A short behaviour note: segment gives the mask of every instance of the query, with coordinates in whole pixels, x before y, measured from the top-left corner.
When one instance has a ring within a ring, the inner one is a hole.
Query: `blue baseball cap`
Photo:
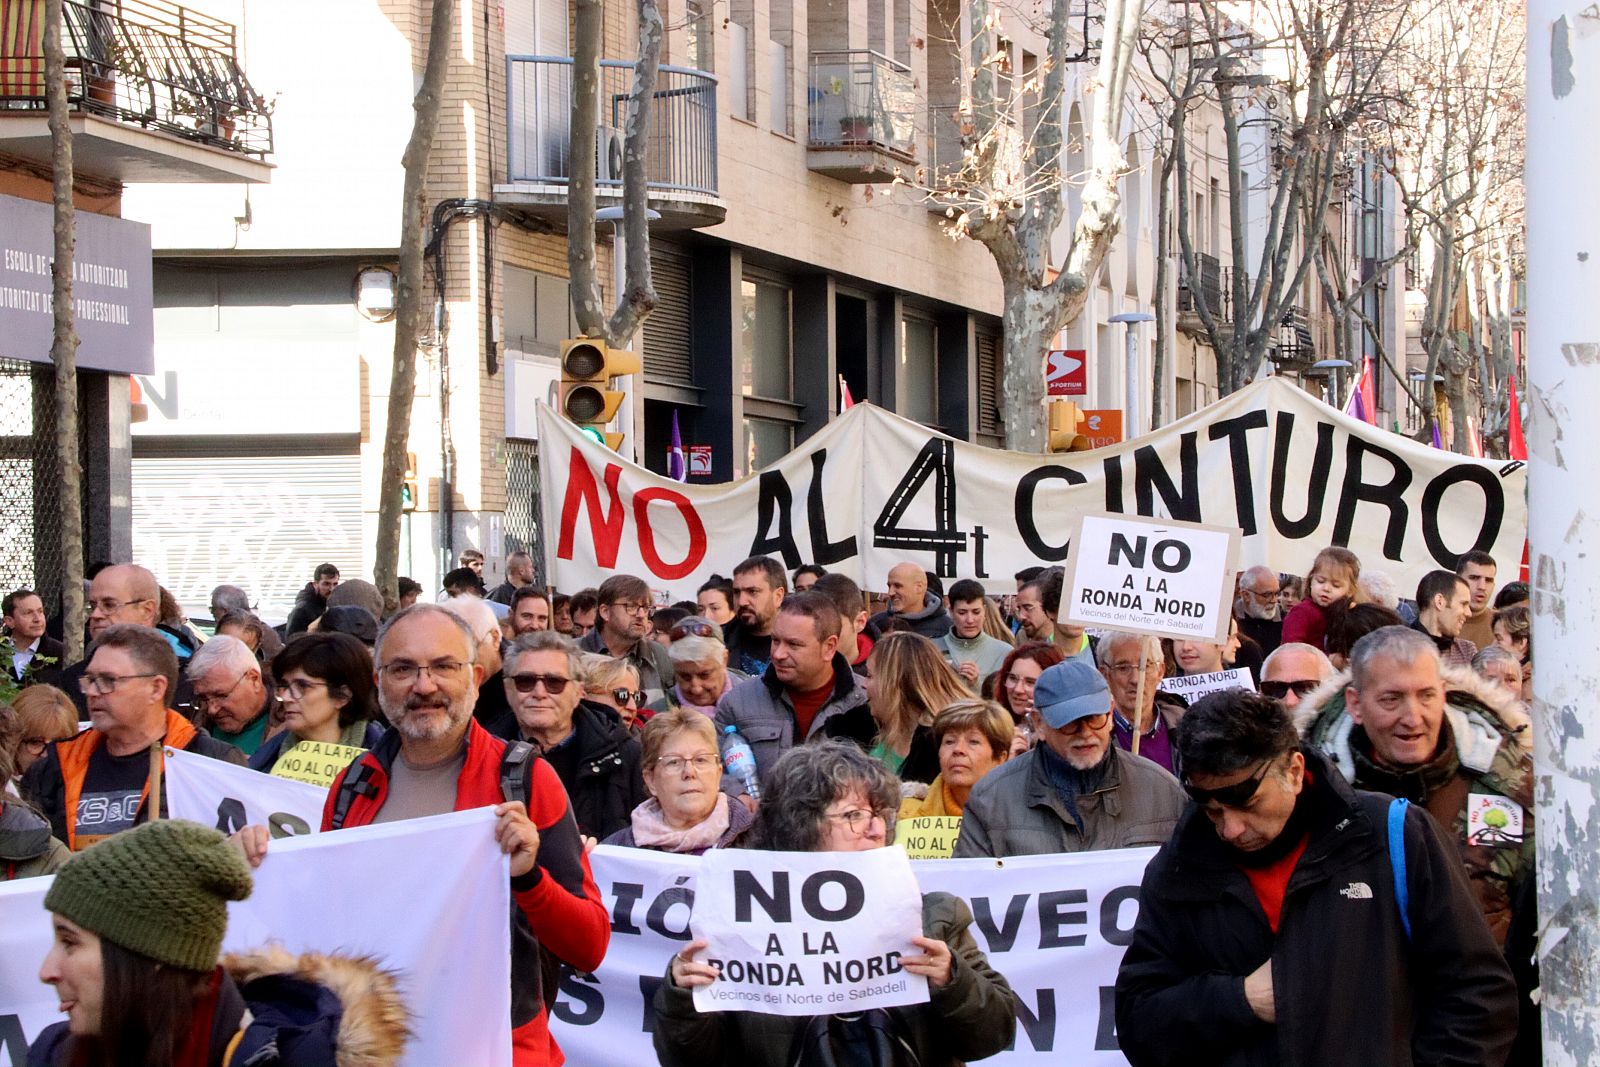
[[[1111,709],[1110,690],[1102,674],[1088,658],[1075,656],[1048,668],[1039,676],[1034,693],[1034,706],[1046,723],[1052,728],[1061,729],[1080,719],[1106,713]]]

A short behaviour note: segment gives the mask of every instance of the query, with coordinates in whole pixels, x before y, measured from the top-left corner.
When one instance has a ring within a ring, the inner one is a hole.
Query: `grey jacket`
[[[874,632],[884,629],[893,619],[910,625],[914,632],[936,641],[952,629],[952,620],[940,597],[930,591],[925,593],[923,606],[917,611],[897,614],[887,610],[875,614],[869,621],[869,626],[876,628]]]
[[[750,745],[756,760],[758,774],[764,776],[783,753],[795,745],[795,716],[792,698],[769,665],[765,674],[736,684],[719,702],[714,719],[720,737],[726,726],[735,725]],[[828,720],[867,703],[866,691],[842,655],[835,653],[833,663],[835,680],[833,694],[816,715],[804,740],[820,735]],[[724,788],[731,792],[743,792],[730,774],[724,777]]]
[[[998,767],[977,783],[968,799],[953,856],[958,857],[997,857],[1050,854],[1162,845],[1168,840],[1187,801],[1175,777],[1144,757],[1136,757],[1112,745],[1112,760],[1099,789],[1076,800],[1085,828],[1081,834],[1047,775],[1041,751],[1037,748]]]
[[[953,664],[974,663],[978,666],[978,681],[980,685],[988,675],[1000,669],[1006,657],[1014,650],[1014,646],[980,631],[978,635],[970,640],[959,638],[953,629],[935,642]]]
[[[667,687],[674,684],[675,676],[670,657],[664,647],[647,635],[623,658],[635,668],[640,677],[640,688],[646,695],[647,701],[653,701],[663,696]],[[612,655],[602,636],[598,624],[578,642],[580,650],[607,656]]]

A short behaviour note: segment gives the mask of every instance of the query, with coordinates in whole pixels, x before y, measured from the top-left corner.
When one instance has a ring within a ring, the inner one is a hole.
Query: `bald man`
[[[941,599],[929,591],[927,573],[916,563],[902,562],[890,569],[887,582],[888,606],[886,610],[875,615],[870,622],[882,630],[891,626],[891,622],[900,624],[894,628],[908,628],[932,640],[943,638],[951,630],[952,620]]]
[[[85,607],[88,614],[88,633],[91,643],[111,625],[127,623],[155,629],[159,616],[159,588],[156,578],[149,570],[135,564],[117,564],[102,569],[92,581]],[[87,699],[80,689],[80,681],[90,657],[86,658],[64,669],[60,684],[78,707],[80,720],[88,720]],[[188,686],[180,681],[180,688],[187,696]],[[169,701],[177,694],[168,693]]]

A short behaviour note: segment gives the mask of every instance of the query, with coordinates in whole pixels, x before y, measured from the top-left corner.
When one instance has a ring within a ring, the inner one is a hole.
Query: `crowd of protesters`
[[[511,857],[513,1058],[519,1066],[562,1062],[547,1020],[561,966],[591,972],[605,956],[610,928],[587,858],[596,842],[684,854],[729,847],[851,851],[892,844],[899,818],[961,816],[954,856],[997,858],[1158,845],[1115,994],[1119,1041],[1130,1063],[1537,1063],[1533,785],[1527,708],[1533,667],[1526,585],[1498,585],[1495,560],[1478,551],[1424,577],[1409,601],[1347,549],[1328,546],[1300,577],[1257,566],[1238,574],[1232,629],[1223,643],[1085,630],[1060,622],[1062,569],[1029,567],[1004,597],[900,562],[873,596],[845,575],[756,556],[704,584],[694,601],[663,604],[645,580],[618,572],[594,588],[559,592],[540,586],[527,553],[509,555],[502,585],[486,589],[481,552],[465,553],[434,601],[404,577],[392,611],[375,585],[319,565],[279,628],[256,616],[246,589],[217,585],[206,637],[147,568],[127,563],[98,568],[88,583],[87,656],[68,664],[37,592],[19,588],[3,598],[11,698],[0,707],[0,878],[60,874],[49,895],[57,942],[41,978],[60,990],[69,1020],[37,1042],[29,1063],[110,1063],[143,1009],[160,1018],[145,1033],[170,1063],[209,1063],[215,1035],[189,1032],[204,1017],[230,1038],[250,1016],[233,977],[215,964],[226,902],[249,894],[250,866],[271,863],[265,829],[250,826],[233,838],[164,826],[163,745],[277,774],[298,746],[343,746],[350,759],[329,784],[324,831],[494,805],[500,846]],[[906,969],[929,977],[930,1004],[888,1013],[886,1026],[919,1064],[979,1060],[1009,1046],[1016,1030],[1013,995],[973,939],[965,903],[932,893]],[[653,1037],[662,1063],[808,1063],[808,1047],[856,1042],[861,1035],[748,1012],[697,1014],[688,992],[718,979],[695,941],[663,964]],[[142,923],[122,877],[191,904],[181,919]],[[1163,679],[1243,670],[1253,683],[1186,702]],[[732,731],[751,748],[756,779],[726,772],[720,747]],[[103,979],[72,963],[90,945],[107,963]],[[155,1009],[147,970],[181,1006]]]

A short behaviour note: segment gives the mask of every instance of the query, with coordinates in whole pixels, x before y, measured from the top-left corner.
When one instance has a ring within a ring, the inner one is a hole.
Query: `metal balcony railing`
[[[1178,311],[1198,314],[1197,308],[1199,301],[1197,294],[1204,299],[1204,305],[1209,313],[1219,320],[1223,318],[1224,300],[1222,281],[1223,273],[1220,262],[1216,257],[1202,253],[1195,253],[1195,274],[1183,270],[1180,277],[1178,295]]]
[[[929,107],[925,142],[928,146],[924,158],[928,166],[927,181],[932,189],[939,191],[973,177],[964,173],[967,166],[966,152],[968,147],[978,148],[980,138],[971,110],[955,106]],[[1019,181],[1023,168],[1021,132],[1014,115],[1002,114],[992,136],[996,143],[995,173],[989,177],[993,184],[1003,187],[1013,174]]]
[[[264,158],[272,149],[271,108],[251,86],[238,62],[235,26],[168,0],[63,0],[63,34],[69,99],[74,109]],[[43,0],[5,0],[6,34],[0,41],[0,109],[46,110],[43,46]]]
[[[1321,326],[1303,307],[1291,306],[1284,311],[1280,322],[1276,358],[1282,362],[1311,363],[1318,359],[1316,334]]]
[[[914,160],[917,152],[919,106],[917,89],[910,69],[872,50],[818,51],[810,56],[809,107],[809,143],[815,147],[875,147]]]
[[[718,195],[716,78],[711,74],[686,68],[661,65],[650,112],[651,129],[646,158],[646,176],[651,192]],[[508,58],[508,179],[512,182],[565,185],[570,179],[570,122],[573,61],[570,57],[512,56]],[[633,78],[633,62],[602,60],[599,83],[601,119],[595,148],[597,188],[621,193],[622,181],[623,129]]]

